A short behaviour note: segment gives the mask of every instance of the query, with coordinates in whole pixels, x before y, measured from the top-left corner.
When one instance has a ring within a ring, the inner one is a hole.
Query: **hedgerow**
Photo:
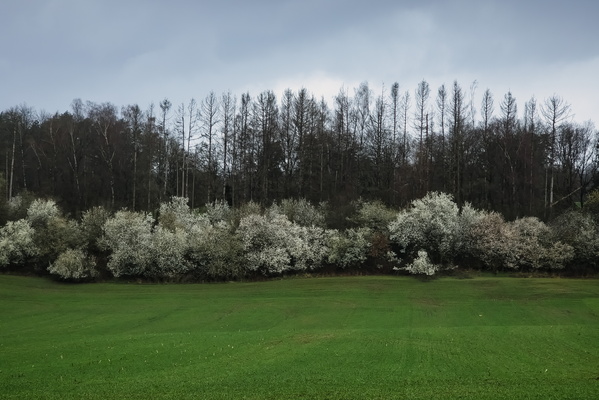
[[[403,210],[393,210],[379,202],[356,202],[346,228],[337,229],[327,228],[327,205],[314,206],[305,200],[286,200],[264,209],[254,202],[232,210],[226,203],[207,204],[201,212],[190,209],[187,198],[174,197],[160,205],[155,214],[123,210],[113,213],[99,206],[83,213],[79,221],[64,216],[53,200],[32,200],[22,218],[10,221],[0,228],[0,268],[16,271],[26,268],[49,273],[61,279],[76,281],[112,277],[128,277],[156,280],[231,280],[319,271],[324,268],[342,271],[371,271],[373,266],[387,268],[379,270],[430,276],[447,269],[472,268],[493,271],[578,271],[581,264],[589,271],[596,271],[599,257],[599,229],[595,217],[587,213],[572,211],[547,224],[537,218],[527,217],[507,221],[498,213],[474,209],[468,203],[459,207],[449,194],[434,192],[412,202]]]

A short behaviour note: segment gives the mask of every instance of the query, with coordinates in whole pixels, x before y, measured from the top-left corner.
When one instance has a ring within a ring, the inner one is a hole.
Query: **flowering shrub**
[[[432,276],[438,271],[439,267],[431,262],[426,251],[424,250],[419,250],[417,256],[405,269],[412,274]]]
[[[145,274],[152,261],[154,243],[152,239],[152,231],[153,219],[150,214],[126,211],[119,211],[112,217],[108,219],[104,225],[103,230],[104,234],[100,241],[101,246],[105,249],[110,251],[107,267],[115,277],[126,276],[141,276]]]
[[[583,211],[591,216],[595,220],[593,221],[599,222],[599,188],[596,188],[587,195],[586,201],[584,205]]]
[[[290,245],[289,251],[292,258],[292,264],[294,269],[300,271],[304,271],[316,269],[320,267],[327,256],[329,252],[328,245],[328,232],[324,229],[314,226],[299,226],[294,223],[289,233],[292,239]]]
[[[291,222],[284,216],[277,214],[270,218],[264,216],[252,214],[241,219],[237,232],[241,240],[249,271],[259,271],[265,274],[279,274],[291,268],[291,257],[287,250],[288,246],[288,231],[291,226]]]
[[[98,272],[95,268],[96,264],[94,259],[87,256],[83,250],[79,249],[67,249],[59,255],[57,259],[48,267],[48,272],[63,279],[70,280],[86,280],[98,276]]]
[[[25,191],[13,197],[7,202],[7,212],[9,220],[17,220],[26,218],[28,209],[33,201],[35,200],[30,192]]]
[[[511,250],[515,256],[516,268],[539,268],[543,250],[542,237],[548,235],[549,231],[546,225],[541,221],[533,217],[524,217],[508,223],[507,228],[508,239],[510,243]]]
[[[26,217],[28,205],[25,205],[23,197],[20,195],[16,195],[11,198],[7,203],[7,209],[9,217],[13,219],[21,219]]]
[[[60,217],[52,217],[43,225],[34,226],[35,231],[34,238],[35,243],[38,249],[38,253],[35,261],[38,268],[45,270],[48,264],[55,261],[59,254],[70,248],[76,248],[82,246],[84,242],[79,225],[76,221]]]
[[[312,227],[310,226],[325,227],[325,215],[323,211],[324,204],[317,208],[305,199],[283,199],[278,207],[278,212],[282,213],[291,221],[301,226]]]
[[[203,229],[196,229],[189,239],[188,257],[192,265],[192,271],[201,278],[216,279],[234,279],[243,277],[245,274],[243,255],[243,247],[238,235],[232,232],[231,226],[222,221],[212,225],[208,226]]]
[[[197,224],[204,225],[209,224],[209,220],[205,215],[201,215],[191,211],[188,205],[188,199],[183,197],[172,197],[170,202],[160,204],[158,223],[163,227],[172,231],[178,228],[188,231],[192,230]]]
[[[0,229],[0,267],[7,267],[12,264],[20,264],[25,262],[30,258],[37,254],[38,250],[34,241],[34,230],[29,222],[24,219],[14,221],[10,221]]]
[[[94,207],[83,213],[80,224],[80,227],[84,243],[89,252],[98,252],[100,249],[98,243],[103,234],[103,227],[105,223],[112,215],[109,211],[102,207]]]
[[[238,208],[235,209],[232,216],[232,224],[235,228],[239,227],[241,220],[246,217],[253,215],[262,215],[262,209],[259,204],[252,201],[243,204]]]
[[[292,270],[304,270],[319,267],[326,254],[326,241],[323,230],[316,228],[301,227],[289,221],[286,217],[271,210],[266,216],[253,214],[241,219],[237,232],[241,241],[248,270],[260,272],[267,275],[272,274],[278,274]]]
[[[469,203],[465,203],[460,212],[457,229],[455,233],[454,250],[458,257],[467,258],[471,257],[473,251],[472,247],[478,238],[473,235],[474,228],[487,214],[486,212],[474,209]]]
[[[494,212],[489,213],[482,213],[480,217],[470,225],[468,237],[468,252],[473,258],[481,263],[483,268],[496,271],[505,267],[510,268],[517,268],[517,255],[511,250],[512,244],[512,237],[507,229],[507,225],[502,216]]]
[[[52,218],[61,216],[61,214],[55,202],[52,200],[35,199],[30,205],[27,210],[27,219],[33,227],[43,226]]]
[[[545,248],[541,255],[539,266],[545,269],[564,269],[573,259],[575,255],[574,248],[570,245],[558,241],[551,244]]]
[[[481,216],[477,221],[472,224],[470,233],[471,243],[470,250],[473,256],[481,262],[488,269],[496,270],[505,268],[512,269],[562,269],[571,260],[574,255],[572,246],[552,239],[549,227],[541,221],[533,217],[521,218],[511,222],[505,222],[502,216],[496,213],[488,213]]]
[[[595,268],[599,267],[599,230],[595,218],[588,213],[584,213],[573,211],[562,214],[551,223],[551,229],[554,241],[559,241],[572,247],[573,251],[573,256],[571,262],[573,268]]]
[[[458,208],[450,195],[435,192],[431,192],[421,199],[412,202],[410,208],[402,211],[397,215],[396,219],[389,224],[390,239],[403,251],[411,255],[422,249],[426,251],[434,260],[441,262],[450,260],[456,253],[456,244],[460,234],[460,217]]]
[[[359,268],[364,264],[386,267],[391,263],[398,269],[429,276],[454,263],[476,266],[491,270],[508,269],[530,270],[575,268],[579,265],[595,268],[599,265],[599,231],[593,214],[573,211],[559,218],[550,226],[536,218],[528,217],[506,222],[500,214],[476,210],[466,203],[460,211],[449,194],[430,193],[422,199],[413,201],[408,208],[398,213],[377,202],[355,202],[353,211],[343,213],[343,220],[356,227],[342,230],[324,229],[324,206],[314,207],[305,200],[284,200],[263,212],[258,204],[252,202],[232,211],[226,203],[207,204],[204,215],[189,209],[187,198],[176,197],[160,205],[158,221],[146,213],[123,211],[113,214],[99,206],[84,213],[80,223],[64,218],[53,200],[37,200],[29,202],[25,218],[9,222],[0,229],[0,267],[23,264],[45,270],[63,279],[79,280],[97,277],[96,261],[116,276],[140,276],[157,279],[178,277],[185,275],[211,280],[234,279],[258,274],[271,275],[316,269],[325,263],[343,268]]]
[[[561,269],[573,256],[573,251],[570,245],[559,242],[552,242],[550,236],[550,229],[546,224],[534,217],[526,217],[515,220],[508,225],[508,229],[512,243],[512,250],[515,254],[517,259],[516,263],[518,267],[522,268],[535,269],[541,268],[550,269]]]
[[[328,239],[328,246],[329,250],[327,260],[328,263],[339,266],[343,268],[357,267],[363,264],[366,260],[368,256],[371,244],[369,238],[371,235],[371,230],[367,228],[351,228],[343,231],[331,230]]]
[[[185,257],[188,246],[188,239],[189,235],[187,231],[177,228],[173,231],[158,225],[151,234],[151,244],[149,258],[147,267],[144,273],[145,276],[156,278],[170,278],[185,273],[189,268],[189,264]]]
[[[227,202],[223,201],[218,201],[213,203],[206,205],[206,209],[205,216],[207,217],[211,224],[216,224],[220,222],[230,222],[233,216],[233,213]]]
[[[379,201],[371,201],[367,202],[363,201],[358,201],[356,204],[356,215],[350,219],[359,227],[365,227],[377,232],[387,234],[389,225],[397,216],[398,212],[389,208]]]

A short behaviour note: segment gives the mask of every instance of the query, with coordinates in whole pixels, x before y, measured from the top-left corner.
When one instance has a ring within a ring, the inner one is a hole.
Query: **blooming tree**
[[[98,276],[95,259],[87,256],[85,252],[81,249],[68,249],[61,253],[58,257],[48,268],[48,272],[63,279],[70,280],[86,280]]]
[[[594,216],[590,213],[585,212],[571,211],[563,214],[554,220],[551,224],[551,231],[553,236],[553,240],[558,241],[571,246],[573,250],[573,256],[571,262],[571,266],[576,269],[583,268],[589,268],[597,269],[599,266],[599,227]],[[599,189],[593,192],[599,195]]]
[[[367,259],[371,245],[370,238],[372,231],[367,228],[350,228],[343,231],[331,230],[328,239],[328,246],[329,250],[327,258],[328,263],[339,266],[343,268],[357,267],[363,264]]]
[[[188,203],[188,199],[184,197],[172,197],[170,201],[160,205],[158,223],[159,221],[160,226],[173,231],[178,228],[188,231],[195,229],[198,225],[207,226],[210,222],[206,215],[199,214],[190,210]]]
[[[115,277],[124,276],[141,276],[145,274],[152,261],[154,241],[152,239],[152,226],[154,221],[151,215],[145,213],[126,211],[119,211],[105,222],[103,229],[104,234],[100,241],[102,247],[110,251],[107,267]]]
[[[518,268],[535,269],[541,268],[548,269],[562,269],[567,262],[573,257],[573,250],[570,245],[559,242],[555,242],[551,240],[550,229],[546,224],[535,217],[525,217],[516,220],[508,224],[508,230],[511,240],[511,250],[515,255],[517,259],[516,264]]]
[[[409,208],[398,213],[396,219],[389,224],[390,239],[403,251],[414,257],[419,250],[426,250],[428,255],[439,262],[449,261],[456,253],[456,243],[459,236],[460,224],[460,218],[459,209],[449,194],[431,192],[421,199],[413,201]]]
[[[103,234],[103,227],[106,222],[112,215],[112,213],[103,207],[93,207],[83,213],[80,224],[81,231],[83,236],[83,241],[89,252],[95,252],[99,251],[99,247],[98,242]]]
[[[386,206],[380,201],[358,201],[356,204],[356,215],[350,219],[359,227],[363,227],[371,229],[374,231],[386,234],[388,233],[389,224],[396,219],[398,212]]]
[[[421,249],[418,253],[417,257],[413,261],[413,262],[407,265],[406,270],[412,274],[432,276],[438,271],[439,267],[431,262],[426,251]]]
[[[191,264],[191,270],[195,275],[204,279],[231,279],[240,278],[246,275],[243,254],[243,249],[242,244],[238,235],[234,233],[231,226],[223,221],[220,221],[213,225],[207,226],[203,229],[196,229],[189,238],[189,244],[187,256]]]
[[[325,205],[324,203],[317,207],[314,206],[304,198],[300,199],[285,199],[280,202],[280,205],[273,205],[277,208],[277,212],[284,214],[289,220],[301,226],[312,227],[312,226],[319,227],[325,227],[325,215],[323,211]]]
[[[178,228],[173,231],[158,225],[151,234],[151,244],[148,264],[144,273],[145,276],[156,278],[171,278],[182,274],[188,271],[189,267],[189,263],[185,257],[188,247],[188,242],[189,234],[185,229]]]
[[[481,263],[484,268],[495,271],[504,268],[517,268],[517,256],[511,250],[513,239],[511,233],[507,230],[507,225],[503,217],[494,211],[489,213],[483,213],[478,220],[471,224],[468,237],[468,253],[476,260]]]
[[[227,202],[223,201],[215,201],[214,203],[206,204],[206,209],[205,216],[209,220],[211,224],[216,224],[220,222],[230,222],[233,216],[233,210],[229,206]]]
[[[291,263],[291,258],[287,249],[288,239],[288,232],[291,222],[283,215],[277,214],[270,218],[260,215],[253,214],[241,219],[237,232],[241,240],[249,271],[259,271],[265,274],[278,274],[290,269]]]
[[[35,227],[47,224],[48,221],[53,218],[58,217],[61,215],[59,208],[53,200],[35,199],[30,205],[27,210],[27,220]]]
[[[319,228],[302,227],[289,221],[286,216],[272,210],[266,215],[260,215],[252,214],[241,219],[237,232],[241,241],[246,261],[247,268],[251,271],[257,271],[267,275],[281,273],[293,270],[304,270],[320,266],[326,254],[326,240],[324,231]]]
[[[10,221],[0,229],[0,267],[7,267],[12,264],[21,264],[37,254],[38,250],[34,241],[34,230],[29,221],[23,219],[15,221]]]

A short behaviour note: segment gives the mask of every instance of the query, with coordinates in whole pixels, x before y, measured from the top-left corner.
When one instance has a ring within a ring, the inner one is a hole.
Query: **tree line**
[[[203,99],[174,105],[167,99],[143,109],[136,104],[119,107],[113,104],[74,100],[70,110],[51,115],[21,104],[0,113],[0,155],[3,159],[5,198],[10,203],[18,194],[55,199],[62,210],[77,216],[97,205],[111,210],[154,211],[173,196],[187,198],[191,209],[222,201],[235,208],[251,201],[266,206],[283,199],[305,199],[314,204],[325,201],[336,208],[358,200],[378,200],[397,209],[434,191],[449,193],[460,208],[467,202],[476,208],[499,212],[509,220],[531,215],[547,220],[572,207],[582,207],[590,190],[598,184],[597,131],[591,121],[575,122],[570,105],[557,94],[538,102],[533,96],[520,108],[510,91],[497,100],[489,88],[478,96],[476,81],[466,90],[456,81],[433,90],[424,79],[415,89],[401,89],[398,83],[374,91],[366,81],[351,91],[342,87],[331,104],[310,94],[307,89],[285,90],[279,99],[270,89],[256,95],[209,92]]]
[[[315,206],[304,200],[285,199],[266,208],[252,201],[234,209],[223,202],[208,204],[202,212],[190,209],[188,198],[174,197],[161,204],[156,214],[125,209],[113,212],[101,206],[85,211],[79,219],[67,218],[53,200],[39,199],[9,203],[10,220],[0,228],[0,272],[49,274],[63,280],[88,281],[120,278],[159,281],[215,281],[249,279],[309,273],[407,273],[425,275],[474,269],[486,271],[521,271],[526,273],[580,276],[596,274],[599,261],[599,190],[594,190],[584,211],[570,210],[547,224],[535,217],[522,217],[508,222],[499,213],[476,209],[466,202],[460,209],[450,194],[431,192],[401,210],[392,209],[379,202],[356,201],[351,203],[352,211],[347,214],[348,227],[340,229],[331,227],[330,220],[335,211],[325,203]]]

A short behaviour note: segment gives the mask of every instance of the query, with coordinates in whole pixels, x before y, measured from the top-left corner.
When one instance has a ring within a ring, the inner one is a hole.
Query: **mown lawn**
[[[0,398],[42,399],[145,399],[450,399],[599,399],[599,280],[486,277],[467,279],[444,278],[428,282],[406,277],[347,277],[280,280],[250,283],[178,285],[146,285],[115,283],[68,285],[37,278],[0,275]]]

